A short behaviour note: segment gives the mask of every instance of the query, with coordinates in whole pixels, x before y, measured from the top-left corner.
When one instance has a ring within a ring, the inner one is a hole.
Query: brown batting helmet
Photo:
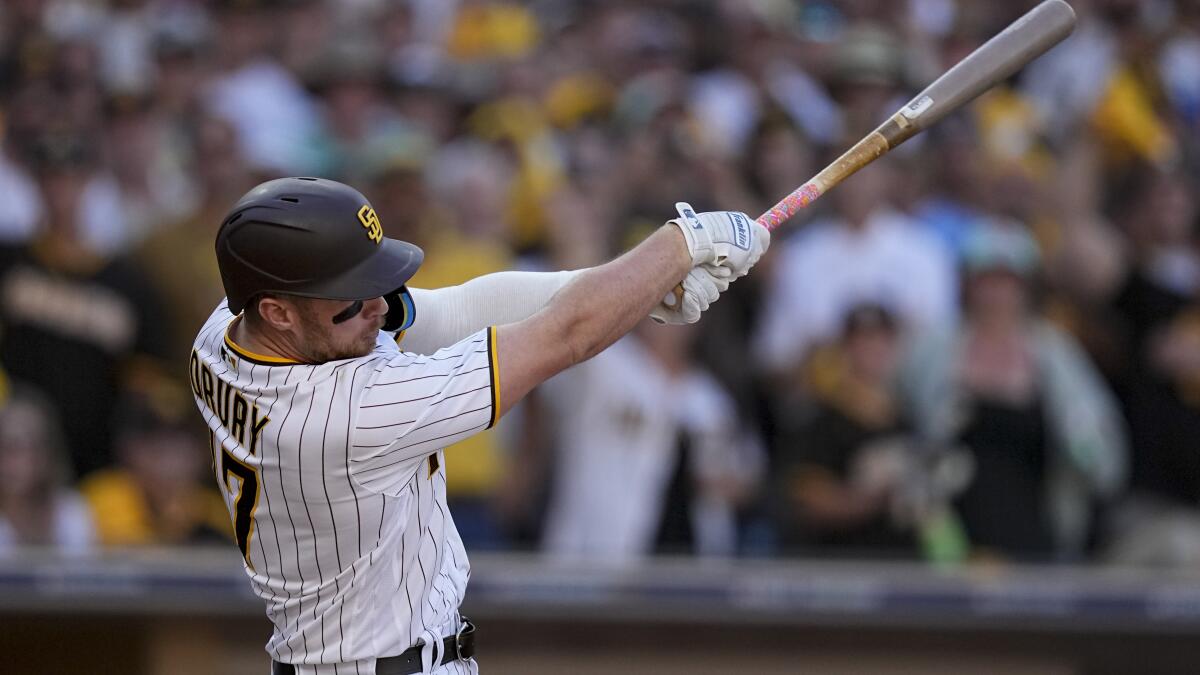
[[[267,181],[252,189],[237,202],[223,220],[215,242],[218,264],[231,313],[239,314],[254,295],[272,292],[306,297],[345,300],[365,300],[395,293],[416,272],[423,259],[423,251],[413,244],[384,237],[379,218],[364,196],[352,187],[329,179],[294,177]]]

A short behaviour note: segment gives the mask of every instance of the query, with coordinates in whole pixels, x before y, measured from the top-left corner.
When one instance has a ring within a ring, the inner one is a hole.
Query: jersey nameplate
[[[262,431],[271,418],[261,414],[258,406],[247,401],[241,392],[214,375],[193,349],[190,359],[190,380],[193,393],[200,400],[219,418],[223,426],[229,430],[231,436],[251,454],[255,454]]]

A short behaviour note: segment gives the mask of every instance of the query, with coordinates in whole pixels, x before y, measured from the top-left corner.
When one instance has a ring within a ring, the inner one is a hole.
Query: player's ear
[[[263,296],[257,304],[257,309],[261,323],[271,327],[276,330],[285,331],[294,328],[298,319],[296,307],[284,299],[271,296]]]

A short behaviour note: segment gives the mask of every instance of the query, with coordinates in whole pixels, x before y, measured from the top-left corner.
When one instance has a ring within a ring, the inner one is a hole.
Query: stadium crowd
[[[574,269],[604,261],[673,215],[673,202],[760,213],[892,113],[919,89],[1035,3],[973,0],[529,0],[7,0],[0,9],[0,519],[0,550],[40,544],[75,552],[108,546],[196,544],[230,538],[230,522],[209,465],[210,443],[190,400],[184,365],[194,333],[222,296],[212,245],[223,211],[256,182],[283,175],[321,175],[356,185],[372,200],[388,235],[422,245],[427,261],[411,285],[437,288],[503,269]],[[453,514],[469,549],[536,549],[556,557],[628,561],[653,553],[891,557],[951,564],[983,559],[1183,565],[1200,561],[1200,15],[1196,0],[1074,0],[1080,22],[1072,38],[975,103],[848,180],[777,234],[769,256],[692,327],[643,326],[605,353],[545,385],[498,427],[447,452]]]

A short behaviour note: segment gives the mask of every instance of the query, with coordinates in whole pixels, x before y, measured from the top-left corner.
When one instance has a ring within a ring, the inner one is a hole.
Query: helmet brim
[[[366,300],[383,296],[400,288],[414,275],[422,263],[424,255],[422,249],[410,243],[390,238],[383,238],[376,253],[361,263],[331,279],[326,279],[310,288],[288,290],[289,294],[305,297],[340,300]]]

